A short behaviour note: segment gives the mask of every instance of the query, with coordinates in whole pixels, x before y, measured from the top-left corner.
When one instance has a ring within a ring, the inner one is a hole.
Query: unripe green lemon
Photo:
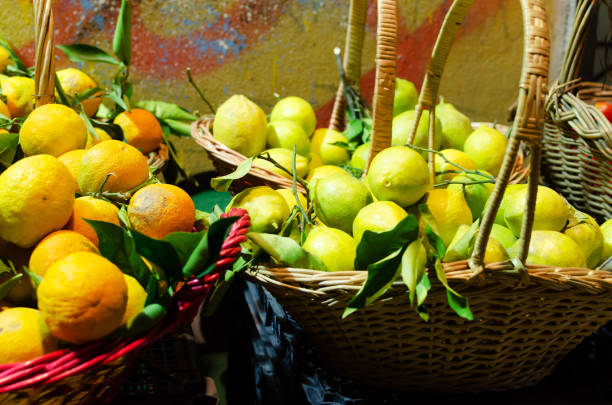
[[[321,259],[329,271],[345,271],[354,270],[354,264],[357,245],[352,237],[348,234],[338,229],[328,227],[321,225],[313,227],[310,231],[303,246],[305,250]]]
[[[364,183],[347,173],[343,174],[333,174],[317,180],[312,196],[313,203],[316,215],[324,224],[330,227],[337,228],[348,233],[352,232],[354,218],[361,209],[372,201],[371,195]]]
[[[283,223],[289,216],[289,208],[283,196],[268,186],[260,186],[246,189],[235,196],[230,202],[226,210],[228,211],[232,208],[241,208],[247,210],[251,219],[251,225],[250,230],[253,232],[276,233],[281,229]]]
[[[437,175],[436,178],[436,182],[440,183],[444,181],[451,180],[460,173],[454,173],[455,172],[460,172],[461,169],[444,160],[440,155],[436,154],[435,157],[435,173],[450,172]],[[447,149],[440,151],[446,159],[462,167],[467,170],[474,170],[476,167],[472,159],[462,151],[454,149]]]
[[[278,121],[273,121],[268,124],[267,135],[267,141],[268,145],[274,148],[283,148],[292,151],[295,144],[296,149],[296,153],[307,158],[310,153],[310,143],[309,138],[300,125],[293,121],[289,120],[280,120]]]
[[[339,142],[349,143],[343,134],[337,131],[325,128],[316,129],[311,141],[311,153],[319,156],[325,165],[339,165],[344,163],[349,160],[349,153],[346,149],[332,144]]]
[[[365,169],[369,155],[370,146],[370,142],[366,142],[368,143],[363,144],[356,148],[351,158],[350,165],[355,168],[362,170],[366,170]]]
[[[403,112],[414,109],[418,101],[418,93],[413,83],[407,80],[399,78],[396,78],[395,81],[394,102],[393,107],[393,115],[394,117]]]
[[[601,262],[604,245],[604,238],[601,229],[595,220],[590,216],[572,208],[572,212],[568,224],[563,233],[573,239],[579,246],[582,250],[586,260],[586,264],[588,268],[595,268]]]
[[[608,219],[601,227],[602,235],[603,233],[604,243],[602,255],[602,262],[606,260],[612,256],[612,219]]]
[[[442,189],[434,189],[429,192],[426,203],[427,206],[437,224],[440,238],[442,239],[446,247],[449,245],[458,229],[462,224],[469,225],[472,223],[471,213],[461,191]]]
[[[484,263],[491,263],[504,261],[509,258],[508,254],[502,244],[494,238],[490,237],[487,243],[484,259]],[[470,227],[469,225],[463,224],[457,230],[451,242],[448,246],[447,252],[451,251],[466,233]],[[473,249],[473,247],[458,255],[449,254],[444,257],[444,261],[452,261],[465,260],[471,256]]]
[[[418,153],[406,146],[398,146],[388,148],[382,151],[372,160],[367,176],[368,185],[372,193],[378,200],[387,201],[392,201],[403,207],[411,205],[420,199],[432,187],[427,163]]]
[[[505,227],[507,226],[504,217],[505,211],[505,207],[508,201],[512,200],[512,195],[526,188],[528,184],[511,184],[506,187],[505,192],[495,217],[495,223],[501,225]],[[485,209],[488,206],[491,200],[490,196],[485,205]]]
[[[471,122],[469,118],[456,109],[453,105],[449,103],[442,102],[435,107],[436,117],[438,117],[441,123],[441,147],[445,149],[450,148],[462,150],[466,139],[472,132]]]
[[[453,178],[452,181],[458,183],[463,183],[466,185],[458,184],[451,184],[446,188],[457,190],[462,192],[472,214],[472,220],[474,221],[481,216],[487,201],[492,191],[493,187],[493,183],[466,184],[464,183],[469,183],[489,180],[485,177],[477,174],[461,173]]]
[[[569,207],[561,196],[553,190],[544,186],[538,186],[538,190],[536,202],[533,230],[561,231],[566,225],[569,215]],[[507,199],[504,205],[504,219],[509,229],[513,232],[515,236],[519,236],[526,207],[528,190],[525,186],[525,188],[506,197]]]
[[[472,158],[478,169],[485,170],[497,176],[501,167],[504,157],[507,145],[507,139],[497,130],[482,124],[473,133],[469,135],[465,142],[463,151]]]
[[[270,117],[271,122],[282,120],[290,120],[300,125],[308,136],[313,133],[316,126],[316,116],[312,107],[307,101],[299,97],[291,96],[279,100],[272,110]]]
[[[321,178],[328,176],[332,174],[348,174],[345,170],[337,166],[331,165],[324,165],[316,167],[308,176],[307,180],[309,183],[310,190],[314,189],[316,181],[317,181]]]
[[[353,236],[358,245],[366,229],[373,232],[379,233],[391,230],[408,215],[404,209],[395,203],[390,201],[377,201],[363,207],[358,213],[353,222]]]
[[[270,157],[283,167],[287,169],[292,173],[293,173],[292,167],[293,155],[292,151],[282,148],[272,148],[263,152],[268,153]],[[253,162],[254,165],[264,168],[287,178],[292,178],[292,175],[277,167],[271,162],[257,157]],[[304,178],[308,172],[308,160],[304,157],[296,153],[296,165],[297,177]]]
[[[234,95],[224,102],[217,110],[213,126],[213,137],[228,147],[238,152],[247,157],[253,156],[261,152],[265,149],[267,137],[267,128],[266,115],[262,109],[246,97],[242,95]]]
[[[493,224],[490,236],[498,241],[505,249],[509,249],[516,241],[517,238],[514,235],[507,227],[497,224]]]
[[[553,231],[540,230],[532,232],[528,256],[526,260],[526,264],[532,264],[545,265],[557,267],[585,267],[586,263],[584,255],[576,242],[570,237],[559,232]],[[508,251],[510,257],[515,257],[518,251],[520,240],[519,239]]]
[[[414,109],[397,115],[393,120],[392,125],[392,146],[401,146],[406,144],[415,113]],[[428,148],[429,126],[429,111],[424,110],[418,125],[415,138],[412,144],[424,148]],[[441,142],[441,125],[439,120],[436,116],[435,125],[434,149],[439,150]],[[425,159],[427,159],[427,152],[421,152],[421,156]]]

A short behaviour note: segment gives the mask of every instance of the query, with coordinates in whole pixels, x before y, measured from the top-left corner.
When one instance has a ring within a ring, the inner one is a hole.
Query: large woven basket
[[[579,0],[576,7],[576,14],[570,39],[567,47],[561,72],[557,82],[551,88],[547,99],[546,108],[548,115],[544,132],[543,171],[549,183],[579,209],[587,212],[602,220],[612,217],[612,125],[594,105],[598,101],[612,101],[612,87],[599,83],[581,82],[579,78],[582,56],[589,25],[596,15],[599,1]]]
[[[135,351],[140,350],[166,334],[175,331],[180,324],[191,322],[200,307],[217,281],[237,258],[241,251],[240,244],[245,241],[250,221],[248,214],[243,210],[232,210],[226,216],[240,216],[232,226],[226,239],[223,244],[215,267],[212,272],[200,279],[193,279],[185,283],[176,293],[167,314],[154,328],[135,338],[105,339],[74,348],[65,348],[25,362],[0,365],[0,405],[24,404],[36,405],[59,404],[66,405],[107,403],[115,397],[122,382],[127,378]]]
[[[548,374],[561,358],[584,338],[612,318],[612,273],[581,268],[555,268],[543,266],[521,266],[527,256],[533,221],[541,157],[540,142],[542,134],[549,50],[548,28],[543,0],[522,0],[525,28],[525,47],[516,118],[504,162],[489,204],[483,216],[472,259],[442,264],[451,286],[469,299],[475,321],[468,321],[459,317],[448,307],[445,289],[439,282],[434,282],[427,301],[430,320],[425,324],[411,308],[405,284],[396,283],[374,303],[342,320],[341,316],[348,302],[360,288],[368,274],[363,271],[325,272],[314,270],[260,266],[246,273],[249,279],[266,287],[307,332],[322,361],[345,376],[376,387],[410,391],[495,391],[515,389],[535,384]],[[529,143],[531,163],[527,211],[521,233],[519,253],[513,261],[483,265],[483,256],[493,223],[521,142]],[[378,5],[378,41],[376,85],[374,107],[374,130],[371,155],[389,146],[395,63],[396,0],[379,0]],[[473,0],[456,0],[450,9],[434,49],[417,109],[428,108],[433,115],[437,94],[437,88],[451,43]]]

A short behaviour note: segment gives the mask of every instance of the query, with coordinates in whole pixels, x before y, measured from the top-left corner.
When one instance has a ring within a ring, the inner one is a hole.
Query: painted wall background
[[[326,125],[338,79],[332,52],[334,46],[343,46],[349,0],[133,0],[132,29],[133,65],[131,75],[136,88],[135,99],[161,99],[177,103],[193,111],[208,112],[186,79],[185,70],[189,66],[210,101],[217,106],[234,93],[245,94],[269,112],[275,101],[274,93],[300,96],[314,104],[321,126]],[[522,58],[522,18],[519,0],[487,0],[475,2],[452,50],[441,85],[441,94],[474,120],[505,122],[508,108],[516,97]],[[420,86],[431,51],[450,0],[400,1],[398,74]],[[120,0],[55,0],[56,44],[89,43],[110,51]],[[0,30],[27,63],[33,64],[33,17],[31,0],[0,0]],[[362,93],[368,101],[373,91],[376,17],[376,1],[370,1],[363,61]],[[547,0],[548,10],[554,41],[558,48],[562,41],[569,0]],[[204,153],[188,139],[181,141],[190,169],[195,173],[211,166]],[[109,85],[113,71],[107,64],[82,65],[98,82]],[[61,68],[71,64],[58,49],[56,67]],[[553,54],[553,71],[559,58]]]

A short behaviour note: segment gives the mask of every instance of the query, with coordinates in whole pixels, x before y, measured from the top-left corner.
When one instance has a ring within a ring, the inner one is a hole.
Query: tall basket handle
[[[558,81],[561,85],[567,83],[575,79],[579,78],[581,64],[584,51],[584,45],[593,13],[597,10],[597,0],[578,0],[576,7],[576,14],[573,23],[571,34],[564,55],[563,63]]]
[[[396,70],[397,48],[397,0],[378,0],[378,8],[376,62],[376,69],[375,86],[373,100],[373,114],[372,135],[368,159],[365,172],[367,174],[371,161],[378,153],[391,145],[391,127],[392,123]]]
[[[531,150],[531,169],[529,177],[526,214],[523,218],[517,256],[513,261],[517,272],[521,275],[523,284],[528,283],[528,275],[524,264],[528,254],[533,224],[540,172],[544,117],[544,108],[547,90],[550,48],[549,31],[544,0],[521,0],[524,26],[524,53],[517,110],[509,143],[493,192],[490,198],[491,202],[486,208],[482,220],[472,256],[470,260],[470,266],[476,276],[480,275],[484,268],[484,254],[494,220],[504,194],[521,142],[529,143]]]
[[[349,17],[345,46],[345,51],[343,61],[343,67],[349,85],[354,85],[360,83],[361,75],[362,52],[365,33],[365,26],[367,11],[367,0],[350,0]],[[344,87],[342,82],[340,82],[335,99],[329,124],[329,128],[338,131],[343,131],[345,124],[345,111],[346,103],[344,97]],[[359,92],[359,85],[356,90]]]
[[[53,0],[33,0],[35,19],[35,100],[36,107],[54,102],[55,96],[54,39],[54,22],[52,6]]]

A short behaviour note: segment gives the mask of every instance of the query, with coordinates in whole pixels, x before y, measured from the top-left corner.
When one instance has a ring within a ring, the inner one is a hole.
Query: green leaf
[[[426,225],[426,233],[427,239],[430,244],[435,250],[435,254],[438,259],[444,257],[446,250],[445,246],[442,240],[433,230],[429,225]]]
[[[38,287],[42,281],[43,279],[42,277],[35,273],[30,270],[27,266],[23,266],[23,272],[27,274],[30,278],[34,284],[35,287]]]
[[[133,230],[131,232],[134,239],[136,251],[142,256],[159,266],[164,270],[171,280],[182,280],[181,263],[179,256],[170,242],[163,240],[151,238],[137,231]]]
[[[368,266],[368,273],[366,281],[358,292],[349,302],[342,316],[344,318],[361,308],[363,308],[375,300],[380,296],[385,293],[395,279],[399,274],[401,270],[400,264],[402,259],[402,255],[404,248],[400,247],[384,258],[379,261]]]
[[[156,273],[155,275],[149,278],[148,285],[144,286],[147,296],[145,302],[145,307],[155,302],[159,294],[159,280]]]
[[[167,124],[170,129],[172,129],[172,134],[179,136],[191,136],[191,123],[187,122],[170,119],[164,119],[163,121]]]
[[[123,110],[127,111],[131,110],[128,107],[128,106],[122,96],[114,91],[112,91],[106,93],[106,97],[110,98],[113,101],[123,109]]]
[[[247,235],[252,242],[260,247],[273,258],[281,263],[292,267],[319,270],[327,270],[322,261],[316,256],[311,254],[304,249],[293,239],[273,234],[251,232]]]
[[[354,142],[348,143],[341,141],[337,141],[330,144],[332,145],[340,147],[350,152],[350,153],[354,152],[358,145],[357,143],[352,143]]]
[[[422,306],[431,288],[431,284],[427,273],[424,273],[418,283],[416,287],[417,303],[417,309]]]
[[[10,166],[13,162],[19,143],[19,135],[15,133],[5,133],[0,135],[0,164],[6,167]]]
[[[91,121],[85,112],[84,109],[81,108],[79,115],[85,124],[86,127],[89,134],[90,134],[95,138],[93,139],[98,139],[98,134],[96,133]]]
[[[2,300],[12,289],[19,281],[23,276],[23,274],[21,273],[17,273],[7,280],[1,283],[0,284],[0,300]]]
[[[81,101],[92,98],[99,98],[101,94],[97,94],[103,90],[100,87],[96,86],[97,87],[90,88],[83,91],[76,96],[77,100]]]
[[[215,286],[210,293],[206,300],[201,312],[201,316],[205,317],[209,317],[214,315],[233,283],[233,278],[228,281],[225,280],[221,282],[217,282]]]
[[[114,53],[126,66],[130,64],[131,58],[131,8],[127,0],[122,0],[121,7],[118,17],[114,34],[113,43],[113,49]]]
[[[123,140],[124,137],[123,132],[120,126],[116,124],[89,118],[93,126],[102,129],[110,135],[112,139],[119,140]],[[105,104],[101,104],[101,106],[103,105]]]
[[[160,303],[154,303],[144,307],[143,311],[128,321],[113,334],[112,337],[117,337],[126,338],[139,335],[151,329],[159,323],[167,313],[167,311]]]
[[[449,249],[445,253],[443,257],[443,262],[450,262],[467,259],[470,255],[473,250],[475,239],[479,229],[479,220],[477,219],[469,228],[464,234],[455,244],[449,245]]]
[[[65,53],[69,60],[76,63],[85,62],[98,62],[118,65],[120,62],[109,54],[98,47],[86,44],[72,44],[68,45],[55,45]]]
[[[207,190],[197,194],[192,197],[195,205],[197,209],[204,211],[208,213],[213,211],[215,205],[218,205],[220,209],[224,209],[228,205],[231,200],[232,196],[229,192],[220,192],[213,190]],[[213,218],[211,217],[209,222],[214,222]]]
[[[234,172],[227,174],[227,175],[218,177],[211,179],[211,187],[215,190],[220,192],[224,192],[228,190],[231,185],[232,181],[243,177],[248,174],[251,168],[253,161],[253,157],[246,159],[238,165]]]
[[[159,119],[164,120],[193,121],[199,118],[195,115],[190,113],[185,109],[176,104],[164,102],[165,101],[149,100],[142,100],[137,102],[135,106],[149,111]]]
[[[409,297],[411,305],[414,306],[414,297],[417,296],[417,301],[421,301],[417,294],[417,285],[420,281],[425,273],[425,267],[427,259],[427,253],[420,239],[417,239],[409,244],[402,255],[401,268],[401,272],[402,278],[409,290]]]
[[[418,219],[413,215],[409,215],[398,223],[395,228],[389,231],[378,233],[366,230],[357,248],[355,263],[355,269],[366,269],[371,264],[379,261],[388,256],[399,248],[406,248],[408,244],[416,239],[418,234]]]
[[[426,204],[420,204],[418,207],[419,212],[421,217],[427,226],[431,228],[433,232],[437,235],[441,234],[438,224],[433,215]],[[444,255],[440,256],[441,257]]]
[[[170,243],[173,247],[177,255],[182,268],[187,262],[191,253],[195,250],[201,239],[206,237],[206,232],[189,233],[187,232],[173,232],[162,239],[166,242]]]
[[[364,128],[362,120],[358,119],[353,119],[349,121],[345,130],[343,133],[349,142],[354,140],[362,134]]]
[[[435,269],[438,280],[445,286],[447,294],[447,298],[449,306],[460,316],[465,319],[473,321],[474,317],[469,307],[468,299],[462,296],[451,288],[448,283],[444,270],[442,266],[439,258],[436,258],[434,265]]]

